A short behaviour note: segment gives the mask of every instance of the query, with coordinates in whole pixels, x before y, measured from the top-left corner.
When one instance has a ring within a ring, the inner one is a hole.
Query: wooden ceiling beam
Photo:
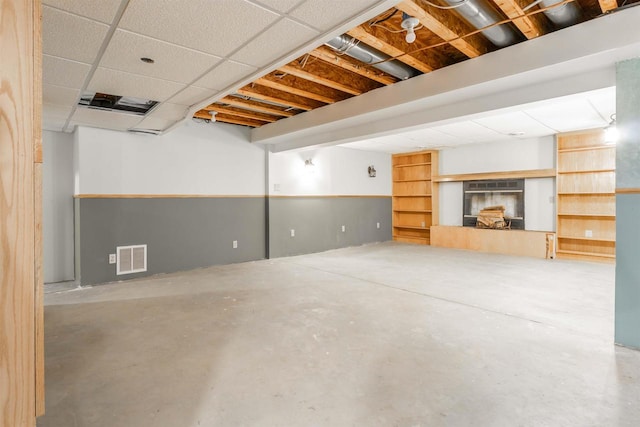
[[[527,39],[532,39],[545,34],[549,31],[548,22],[542,13],[526,16],[522,16],[526,13],[522,10],[530,3],[530,0],[493,0],[496,5],[504,12],[506,16],[510,18],[515,25]]]
[[[605,13],[618,7],[617,0],[599,0],[599,4],[601,9],[603,13]]]
[[[204,110],[199,110],[192,116],[195,118],[197,118],[207,120],[212,120],[211,114],[208,111]]]
[[[407,43],[402,35],[397,34],[393,34],[382,28],[378,27],[373,27],[363,24],[347,32],[351,36],[372,47],[390,56],[395,57],[399,61],[404,63],[424,73],[427,73],[446,65],[444,61],[440,59],[436,60],[434,52],[424,51],[407,54],[404,53],[416,50],[423,46],[417,41],[412,44]]]
[[[267,122],[245,118],[226,114],[220,114],[220,113],[216,115],[216,122],[221,122],[233,124],[243,125],[253,127],[259,127],[267,123]]]
[[[255,81],[258,84],[287,92],[326,103],[334,103],[349,98],[351,95],[326,86],[311,82],[311,81],[287,74],[281,74],[273,72]]]
[[[226,104],[238,107],[283,117],[289,117],[293,116],[297,113],[288,109],[287,108],[264,103],[258,101],[250,100],[233,96],[227,96],[219,100],[220,103]]]
[[[310,52],[311,56],[325,61],[331,64],[342,68],[383,84],[388,85],[392,84],[398,81],[395,77],[388,75],[381,71],[369,66],[346,55],[337,53],[332,49],[326,46],[322,46]]]
[[[278,104],[284,105],[308,111],[326,105],[324,103],[281,91],[256,84],[251,84],[237,90],[237,93],[246,96],[267,101],[274,102]]]
[[[423,3],[418,4],[416,0],[404,0],[396,6],[400,10],[418,19],[421,24],[466,55],[471,58],[477,57],[489,51],[489,45],[486,39],[472,36],[467,38],[461,39],[459,37],[474,30],[449,10],[442,10]]]
[[[317,60],[312,57],[306,61],[297,60],[290,63],[279,68],[280,71],[332,88],[353,95],[358,95],[380,87],[380,83],[364,78],[357,74],[349,72],[321,60]]]
[[[209,111],[213,111],[220,114],[220,113],[251,119],[267,122],[274,122],[280,119],[275,116],[267,114],[255,112],[249,110],[217,104],[213,104],[203,109]]]

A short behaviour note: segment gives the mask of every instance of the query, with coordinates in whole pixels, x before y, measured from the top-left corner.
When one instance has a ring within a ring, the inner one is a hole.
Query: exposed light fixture
[[[312,159],[306,159],[305,162],[305,166],[307,169],[311,169],[315,166],[312,161]]]
[[[376,177],[376,170],[373,164],[368,167],[368,173],[369,177],[373,177],[372,178]]]
[[[145,63],[152,64],[153,64],[156,62],[152,59],[147,57],[141,57],[140,60]]]
[[[415,29],[419,24],[419,20],[416,18],[411,16],[404,12],[403,11],[401,27],[406,30],[407,33],[405,39],[407,43],[412,43],[416,40]]]
[[[608,125],[604,130],[604,140],[606,144],[613,145],[617,143],[619,138],[619,132],[616,125],[616,115],[615,113],[610,116],[610,121]]]
[[[217,113],[216,111],[208,111],[211,116],[210,122],[215,122],[216,120],[215,115],[216,117]]]

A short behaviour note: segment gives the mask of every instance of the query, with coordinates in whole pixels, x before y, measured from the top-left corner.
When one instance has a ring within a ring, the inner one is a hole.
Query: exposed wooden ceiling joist
[[[488,41],[479,37],[470,37],[461,39],[460,37],[472,31],[470,27],[449,10],[441,10],[430,6],[417,0],[404,0],[396,6],[398,9],[418,19],[420,23],[444,40],[449,42],[453,46],[469,57],[472,58],[482,55],[490,50]]]
[[[599,0],[600,7],[603,13],[607,12],[614,9],[618,7],[617,0]]]
[[[237,90],[237,93],[254,98],[268,101],[283,105],[301,109],[307,111],[323,106],[325,103],[288,93],[278,90],[255,84],[252,84]]]
[[[219,102],[230,105],[270,114],[285,117],[289,117],[293,116],[297,113],[287,108],[268,104],[261,102],[241,98],[233,96],[227,96],[219,100]]]
[[[358,74],[352,73],[323,61],[312,58],[302,64],[297,60],[279,68],[280,71],[335,89],[354,95],[359,95],[374,89],[380,87],[380,83],[364,78]]]
[[[284,74],[280,74],[273,72],[257,80],[256,83],[269,87],[285,91],[294,94],[326,103],[334,103],[348,98],[352,95],[321,85],[292,75]]]
[[[338,54],[330,48],[325,46],[322,46],[309,53],[314,57],[362,76],[386,85],[392,84],[398,81],[395,77],[391,76],[367,66],[356,60],[345,55]]]
[[[253,127],[259,127],[267,123],[267,122],[251,119],[229,115],[227,114],[222,114],[218,113],[215,117],[216,122],[221,122],[235,124],[243,125]]]
[[[348,31],[349,35],[382,52],[390,56],[395,57],[400,61],[424,73],[430,72],[445,65],[443,61],[435,57],[435,51],[422,51],[411,54],[405,54],[405,52],[419,49],[422,45],[418,42],[411,44],[405,42],[403,38],[388,32],[385,29],[377,27],[371,27],[365,24]]]
[[[276,121],[280,118],[269,114],[255,112],[241,108],[219,105],[221,104],[213,104],[205,108],[205,110],[245,118],[257,120],[271,123]]]
[[[527,16],[522,16],[526,13],[522,9],[530,4],[530,0],[493,0],[496,5],[508,16],[524,36],[528,39],[532,39],[545,34],[548,32],[548,23],[543,14],[539,13]]]

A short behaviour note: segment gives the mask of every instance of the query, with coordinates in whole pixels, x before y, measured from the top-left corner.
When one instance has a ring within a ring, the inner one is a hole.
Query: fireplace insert
[[[463,226],[476,227],[478,214],[483,208],[493,206],[505,206],[505,219],[511,223],[510,229],[524,229],[524,179],[510,179],[508,180],[489,180],[467,181],[463,182],[464,201],[463,202]]]

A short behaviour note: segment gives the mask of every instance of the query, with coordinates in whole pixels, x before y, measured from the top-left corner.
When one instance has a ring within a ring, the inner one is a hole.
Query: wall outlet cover
[[[235,239],[232,243],[232,245],[234,249],[238,248],[238,241],[236,240]]]
[[[590,238],[594,237],[593,236],[593,231],[591,230],[585,230],[585,237]]]
[[[346,230],[346,226],[344,225],[343,224],[341,228],[342,232],[345,232]]]
[[[290,230],[290,235],[291,237],[295,237],[295,230],[293,229]]]
[[[117,261],[116,254],[109,254],[109,264],[116,264]]]
[[[380,224],[378,221],[376,224],[377,229],[380,229]]]

